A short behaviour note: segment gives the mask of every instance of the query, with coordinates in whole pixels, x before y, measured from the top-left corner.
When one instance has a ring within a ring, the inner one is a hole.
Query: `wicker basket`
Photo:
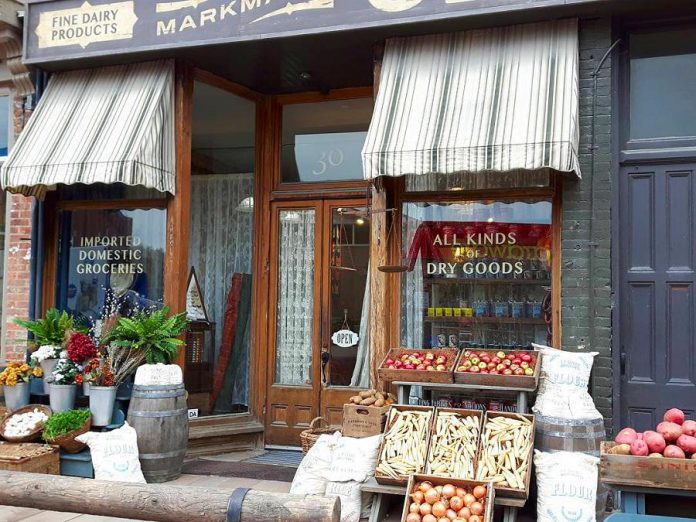
[[[0,425],[0,437],[4,438],[6,441],[19,443],[22,442],[31,442],[40,439],[43,429],[43,423],[36,427],[28,434],[24,436],[18,437],[7,436],[5,433],[5,427],[8,422],[13,416],[33,411],[37,409],[50,417],[53,411],[48,406],[39,404],[32,404],[18,409],[6,416]]]
[[[303,453],[306,454],[316,442],[321,435],[334,433],[336,430],[329,427],[329,423],[322,417],[317,417],[312,420],[308,429],[301,432],[300,436]],[[318,422],[326,425],[326,427],[317,427]]]
[[[75,440],[76,437],[89,431],[91,427],[91,415],[84,425],[80,428],[72,431],[62,436],[57,437],[54,439],[45,441],[50,444],[57,445],[66,452],[71,454],[78,453],[86,447],[86,444]]]

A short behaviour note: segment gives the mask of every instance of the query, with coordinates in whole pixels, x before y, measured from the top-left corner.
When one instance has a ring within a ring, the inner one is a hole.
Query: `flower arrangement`
[[[65,385],[77,384],[81,385],[83,382],[82,370],[80,366],[68,359],[61,359],[56,365],[53,371],[52,377],[48,380],[54,384]]]
[[[27,383],[32,376],[39,378],[43,376],[43,373],[40,367],[36,367],[32,368],[29,364],[17,362],[8,362],[6,367],[0,374],[0,385],[9,386],[15,386],[19,383]]]
[[[52,359],[56,359],[60,358],[63,350],[61,346],[53,345],[42,345],[34,352],[30,356],[32,363],[39,364],[45,360]]]
[[[97,348],[94,342],[90,336],[84,333],[76,332],[70,336],[67,346],[67,357],[72,361],[78,364],[82,364],[87,360],[93,358],[97,355]]]
[[[115,386],[116,384],[111,365],[111,357],[107,357],[102,359],[96,358],[92,359],[87,362],[84,367],[84,379],[92,385],[101,387],[108,386]]]

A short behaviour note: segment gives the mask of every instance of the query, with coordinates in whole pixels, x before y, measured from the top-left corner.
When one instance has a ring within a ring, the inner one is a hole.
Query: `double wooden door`
[[[269,327],[270,365],[265,420],[267,445],[296,446],[300,443],[299,435],[315,417],[322,416],[333,426],[341,426],[343,405],[361,384],[366,385],[369,378],[368,352],[365,340],[354,343],[349,334],[342,335],[337,344],[331,339],[334,332],[348,330],[360,335],[361,325],[365,331],[367,317],[363,312],[368,278],[370,223],[365,199],[357,200],[318,200],[273,204],[272,209],[271,281]]]

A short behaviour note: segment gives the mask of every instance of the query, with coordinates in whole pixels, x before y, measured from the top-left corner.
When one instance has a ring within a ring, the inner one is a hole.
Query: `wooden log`
[[[153,485],[109,482],[96,480],[28,473],[0,471],[0,505],[126,518],[159,522],[225,522],[227,518],[227,507],[232,492],[220,489],[157,484]],[[242,503],[241,522],[338,522],[340,518],[340,499],[317,496],[306,496],[264,492],[249,490]]]

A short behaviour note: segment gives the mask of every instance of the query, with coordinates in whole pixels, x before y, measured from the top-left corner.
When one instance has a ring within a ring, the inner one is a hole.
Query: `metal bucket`
[[[60,359],[45,359],[39,363],[43,373],[43,390],[44,394],[49,394],[50,390],[50,383],[46,381],[48,377],[50,377],[53,371],[59,360]]]
[[[74,407],[77,389],[75,384],[67,385],[63,385],[50,383],[49,400],[51,410],[55,413],[72,410]]]
[[[29,383],[21,382],[13,386],[4,385],[4,391],[5,405],[10,412],[16,410],[29,404],[30,400],[30,387]]]
[[[89,392],[89,405],[92,416],[92,425],[99,427],[107,426],[111,423],[117,388],[116,386],[95,386],[91,385]]]

